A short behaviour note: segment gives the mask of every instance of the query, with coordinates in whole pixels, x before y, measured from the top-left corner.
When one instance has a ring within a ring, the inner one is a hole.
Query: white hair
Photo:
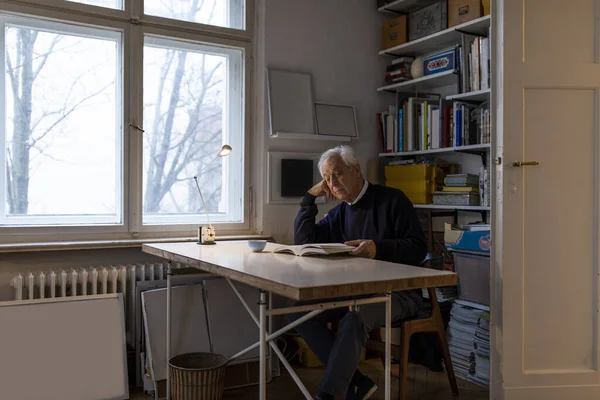
[[[345,145],[340,145],[326,151],[322,154],[319,160],[318,165],[319,172],[321,172],[323,164],[330,158],[333,156],[340,156],[346,165],[349,167],[359,166],[359,161],[352,147]]]

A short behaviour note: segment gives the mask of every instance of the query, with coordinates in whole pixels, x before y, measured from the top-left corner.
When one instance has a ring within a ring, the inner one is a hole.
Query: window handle
[[[132,127],[137,130],[143,133],[146,131],[139,126],[132,123],[130,123],[129,126]]]

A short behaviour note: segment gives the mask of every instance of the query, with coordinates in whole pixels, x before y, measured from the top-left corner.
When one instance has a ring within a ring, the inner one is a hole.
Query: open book
[[[331,243],[295,245],[280,245],[269,243],[264,251],[276,253],[290,253],[298,256],[321,255],[328,255],[346,253],[353,251],[356,247],[349,246],[339,243]]]

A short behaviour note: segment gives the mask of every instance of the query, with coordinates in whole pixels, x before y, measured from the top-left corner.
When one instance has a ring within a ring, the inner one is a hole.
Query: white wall
[[[356,109],[360,140],[353,140],[350,144],[357,152],[366,176],[367,160],[376,158],[379,148],[375,116],[377,112],[385,109],[394,99],[392,95],[376,93],[376,88],[382,85],[386,59],[378,55],[381,39],[381,25],[385,17],[376,11],[375,0],[259,0],[257,6],[264,6],[263,13],[259,17],[259,36],[264,35],[265,48],[259,49],[255,66],[256,70],[257,100],[266,102],[264,78],[268,67],[306,72],[312,75],[314,100],[353,105]],[[263,161],[256,171],[260,180],[254,181],[257,231],[273,235],[277,241],[289,243],[293,242],[293,222],[299,205],[278,205],[266,204],[266,163],[268,150],[308,152],[319,153],[340,143],[330,142],[311,143],[307,140],[289,140],[273,139],[269,137],[268,108],[263,104],[257,106],[257,123],[255,142],[254,156]],[[333,202],[320,206],[321,215],[337,203]]]

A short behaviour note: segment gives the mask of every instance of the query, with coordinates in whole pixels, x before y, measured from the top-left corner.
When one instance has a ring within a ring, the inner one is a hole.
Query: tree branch
[[[56,127],[60,123],[70,116],[78,107],[86,101],[96,96],[115,83],[111,82],[99,90],[83,98],[78,102],[74,105],[65,113],[58,119],[38,137],[34,139],[32,137],[30,147],[33,147]]]

